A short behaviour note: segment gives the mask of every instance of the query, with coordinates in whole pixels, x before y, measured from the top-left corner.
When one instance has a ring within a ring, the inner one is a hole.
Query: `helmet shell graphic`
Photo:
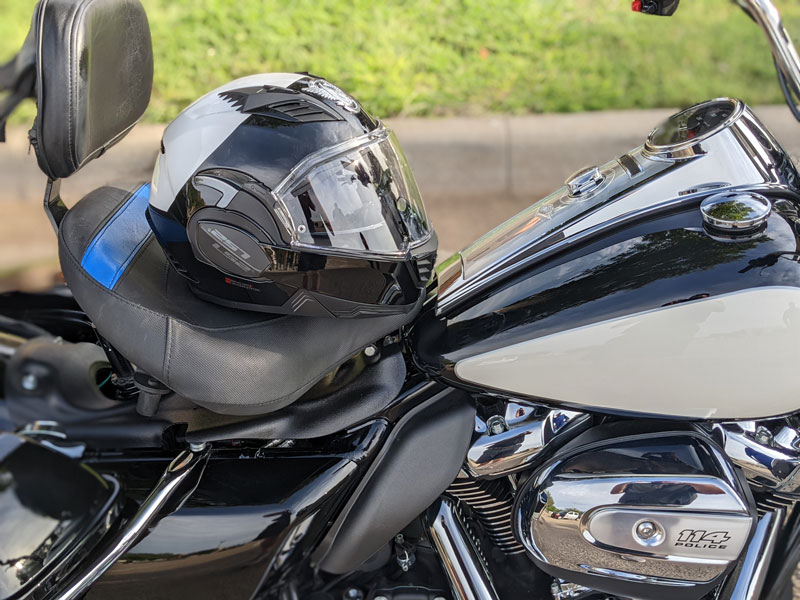
[[[153,176],[147,219],[174,268],[189,280],[193,292],[205,300],[236,308],[286,314],[348,318],[406,313],[418,306],[434,268],[437,238],[428,220],[413,174],[394,134],[366,112],[356,100],[327,80],[304,74],[275,73],[250,76],[229,83],[203,96],[180,114],[166,129]]]

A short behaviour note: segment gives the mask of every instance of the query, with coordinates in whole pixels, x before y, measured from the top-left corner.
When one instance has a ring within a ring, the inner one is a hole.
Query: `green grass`
[[[143,0],[151,22],[156,59],[154,92],[147,118],[152,121],[166,121],[201,94],[233,78],[261,71],[308,71],[336,82],[379,116],[420,116],[460,114],[554,112],[686,105],[720,95],[738,96],[752,104],[781,102],[767,45],[759,29],[728,0],[685,0],[674,18],[646,17],[629,12],[630,0],[395,0],[387,1],[365,0]],[[31,0],[0,0],[0,60],[11,56],[24,39],[33,5]],[[800,39],[800,1],[776,0],[788,28]]]

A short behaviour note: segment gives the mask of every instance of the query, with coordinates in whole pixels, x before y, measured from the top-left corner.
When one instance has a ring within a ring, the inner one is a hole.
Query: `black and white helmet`
[[[393,133],[363,110],[357,101],[327,80],[303,74],[276,73],[250,76],[232,82],[205,95],[182,112],[166,129],[153,177],[148,220],[174,268],[190,280],[193,291],[204,299],[235,308],[312,316],[359,317],[407,312],[417,305],[432,274],[437,242],[409,165]]]

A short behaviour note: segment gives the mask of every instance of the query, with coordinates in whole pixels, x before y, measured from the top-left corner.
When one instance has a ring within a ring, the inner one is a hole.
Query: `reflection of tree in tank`
[[[717,220],[737,222],[747,220],[752,218],[752,210],[746,203],[738,201],[729,201],[712,206],[706,209],[707,214]]]
[[[560,296],[574,298],[577,304],[581,297],[585,300],[599,298],[614,292],[639,288],[658,280],[671,278],[716,267],[720,265],[743,259],[748,251],[767,238],[732,244],[726,244],[713,241],[704,234],[681,229],[653,233],[642,236],[639,241],[621,253],[557,287]]]
[[[587,269],[569,279],[561,280],[558,269],[553,269],[536,277],[554,279],[551,287],[499,310],[482,315],[474,319],[453,324],[449,332],[450,339],[459,343],[469,343],[476,334],[482,340],[494,334],[515,328],[522,324],[538,321],[563,311],[601,299],[617,292],[634,290],[656,282],[714,268],[724,264],[745,260],[748,251],[771,239],[765,236],[753,240],[734,243],[719,243],[702,233],[681,229],[646,234],[617,254],[606,258],[602,263]],[[577,260],[587,262],[600,260],[595,253]],[[689,296],[706,290],[687,291]],[[520,294],[526,294],[523,283]]]

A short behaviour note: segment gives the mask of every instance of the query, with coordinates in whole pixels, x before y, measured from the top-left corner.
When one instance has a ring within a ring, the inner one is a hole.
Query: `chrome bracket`
[[[210,445],[206,444],[200,451],[184,450],[170,463],[153,490],[143,502],[133,518],[121,528],[117,535],[106,544],[98,557],[87,567],[83,569],[67,586],[66,590],[56,597],[60,600],[77,600],[120,558],[139,541],[145,532],[163,516],[167,507],[171,507],[173,511],[194,491],[204,470],[210,451]],[[173,502],[177,497],[178,503]]]

